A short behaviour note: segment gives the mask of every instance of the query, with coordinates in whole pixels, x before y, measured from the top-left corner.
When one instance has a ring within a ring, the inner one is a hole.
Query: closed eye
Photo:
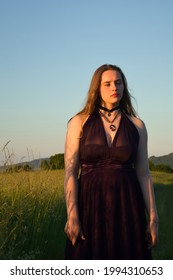
[[[109,87],[110,85],[110,83],[105,83],[104,86]]]
[[[119,80],[115,80],[113,83],[116,85],[118,85],[122,84],[122,80],[121,79],[117,79]],[[105,82],[103,85],[107,87],[110,87],[111,83],[112,82]]]
[[[117,81],[116,79],[115,84],[118,85],[122,83],[122,80],[120,79],[118,80]]]

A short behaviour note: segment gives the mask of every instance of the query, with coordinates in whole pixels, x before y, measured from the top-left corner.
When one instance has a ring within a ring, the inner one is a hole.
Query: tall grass
[[[159,223],[159,242],[157,247],[153,251],[153,255],[154,259],[162,259],[169,260],[169,259],[173,260],[173,174],[158,172],[152,172],[152,176],[154,185],[156,200],[160,222]]]
[[[64,170],[47,171],[12,173],[0,173],[0,259],[63,259],[66,237],[64,233],[64,227],[66,219],[66,214],[63,187]],[[154,259],[173,259],[173,174],[152,172],[157,205],[160,222],[160,237],[159,244],[153,251],[153,255]]]
[[[63,232],[64,224],[66,217],[63,189],[63,171],[56,171],[46,172],[41,171],[37,172],[28,172],[5,174],[0,173],[0,259],[58,259],[63,258],[65,236]]]

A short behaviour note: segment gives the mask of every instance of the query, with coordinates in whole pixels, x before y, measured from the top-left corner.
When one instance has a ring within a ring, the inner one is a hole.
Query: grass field
[[[63,190],[63,184],[64,170],[50,171],[26,172],[6,174],[0,173],[0,259],[34,259],[63,259],[64,255],[64,250],[66,237],[63,231],[66,219],[66,214]],[[161,173],[152,172],[153,179],[160,222],[160,238],[159,245],[153,251],[153,255],[154,259],[173,259],[173,174]]]
[[[159,224],[159,243],[157,247],[153,251],[153,258],[156,259],[162,259],[169,260],[169,259],[173,260],[173,174],[165,173],[153,172],[152,175],[155,191],[156,200],[158,211],[160,223]]]
[[[63,189],[63,181],[64,171],[42,172],[29,172],[6,174],[0,174],[0,259],[62,259],[64,250],[65,238],[63,230],[66,217]]]

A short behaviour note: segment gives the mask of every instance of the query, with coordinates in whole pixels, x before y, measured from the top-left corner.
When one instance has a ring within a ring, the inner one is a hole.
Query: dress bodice
[[[96,111],[89,116],[83,127],[83,131],[82,136],[80,140],[80,162],[83,164],[97,164],[101,163],[132,164],[136,156],[138,146],[139,138],[139,134],[137,129],[130,119],[126,115],[125,113],[122,113],[119,126],[112,143],[111,148],[108,144],[106,134],[102,120],[98,111]]]

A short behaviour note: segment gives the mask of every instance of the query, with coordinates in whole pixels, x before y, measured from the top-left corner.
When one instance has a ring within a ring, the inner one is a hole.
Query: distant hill
[[[33,170],[38,170],[40,167],[41,162],[45,160],[48,161],[49,161],[49,158],[38,158],[40,159],[30,160],[32,161],[27,161],[15,164],[12,166],[16,166],[21,165],[19,166],[29,165],[32,169]],[[1,166],[0,167],[0,171],[4,171],[6,168],[7,167]]]
[[[170,153],[170,154],[162,156],[157,156],[159,157],[153,156],[152,156],[148,159],[155,165],[161,164],[168,165],[173,169],[173,153]]]
[[[21,164],[27,164],[34,170],[41,168],[40,167],[40,163],[45,160],[48,161],[49,161],[49,158],[39,158],[41,159],[36,159],[29,162],[25,162]]]

